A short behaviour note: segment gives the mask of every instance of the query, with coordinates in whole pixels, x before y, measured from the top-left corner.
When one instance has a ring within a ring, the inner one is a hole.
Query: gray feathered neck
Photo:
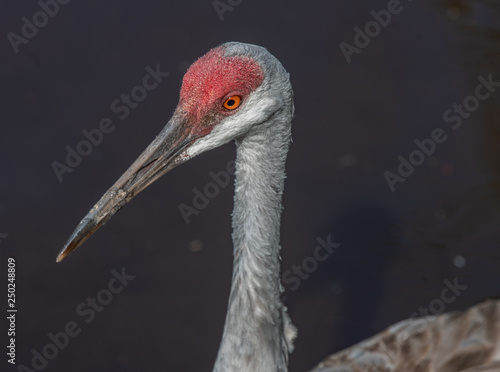
[[[287,73],[276,59],[274,71],[266,71],[268,79],[279,73],[287,78],[282,81],[270,83],[265,81],[259,90],[268,89],[273,86],[283,98],[281,108],[272,114],[266,122],[255,126],[245,135],[236,141],[237,148],[234,208],[232,216],[234,253],[234,261],[231,291],[223,336],[214,369],[215,372],[287,372],[288,354],[293,350],[293,342],[296,332],[280,299],[282,288],[280,281],[280,220],[285,177],[285,163],[291,137],[291,120],[293,112],[292,92]]]

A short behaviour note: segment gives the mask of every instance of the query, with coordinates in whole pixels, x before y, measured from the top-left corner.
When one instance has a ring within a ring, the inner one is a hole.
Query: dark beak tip
[[[69,255],[81,245],[86,239],[80,240],[82,239],[77,239],[76,237],[72,237],[65,245],[61,251],[59,253],[56,258],[56,263],[59,263]]]
[[[60,263],[69,253],[67,247],[66,247],[57,255],[56,259],[56,263]]]

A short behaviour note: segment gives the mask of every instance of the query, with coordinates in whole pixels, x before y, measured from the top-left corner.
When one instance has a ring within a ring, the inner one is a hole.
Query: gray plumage
[[[288,354],[292,351],[296,331],[280,298],[283,289],[280,282],[280,220],[285,177],[285,164],[291,137],[291,122],[294,110],[292,89],[288,74],[279,61],[265,49],[254,45],[233,42],[224,44],[210,52],[195,63],[186,74],[179,104],[167,125],[149,146],[81,221],[57,258],[58,262],[78,247],[132,198],[161,176],[173,168],[204,152],[235,140],[237,149],[234,209],[232,214],[234,261],[231,289],[223,335],[213,372],[287,372]],[[487,302],[462,315],[444,315],[430,320],[422,327],[418,320],[405,321],[370,339],[326,359],[313,371],[320,372],[450,372],[454,371],[485,372],[500,371],[496,363],[499,359],[499,302]],[[228,109],[223,103],[227,98],[238,110]],[[231,99],[233,93],[241,97],[241,106]],[[225,81],[226,86],[219,81],[234,75],[236,81]],[[481,365],[484,369],[461,369]],[[249,82],[242,77],[249,75]]]
[[[232,216],[234,253],[234,261],[231,291],[222,341],[214,368],[214,372],[245,371],[287,371],[288,354],[291,350],[295,331],[280,300],[281,288],[279,271],[280,229],[280,219],[285,176],[285,163],[291,136],[291,121],[293,113],[292,91],[288,75],[280,63],[263,48],[235,43],[225,44],[226,55],[245,54],[257,60],[263,68],[266,77],[261,85],[248,100],[255,100],[256,105],[264,96],[275,102],[268,106],[267,119],[236,140],[237,151],[234,208]]]
[[[384,331],[368,339],[350,347],[325,359],[312,372],[500,372],[500,300],[488,300],[473,307],[464,312],[457,312],[417,319],[402,321],[388,328]]]

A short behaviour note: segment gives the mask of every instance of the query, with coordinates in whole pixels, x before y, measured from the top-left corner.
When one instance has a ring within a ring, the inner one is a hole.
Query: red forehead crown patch
[[[180,103],[183,109],[198,119],[202,118],[214,105],[219,105],[219,101],[225,97],[225,95],[232,93],[245,97],[257,88],[262,82],[264,78],[264,74],[261,67],[252,57],[240,56],[225,57],[223,47],[218,47],[213,49],[193,63],[184,76],[180,96]]]

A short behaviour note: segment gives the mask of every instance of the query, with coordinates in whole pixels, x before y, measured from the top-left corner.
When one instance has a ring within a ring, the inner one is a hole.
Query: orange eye
[[[226,100],[223,104],[224,108],[225,108],[229,110],[233,110],[237,108],[241,103],[241,98],[242,97],[234,95],[236,96],[231,96],[228,98]]]

